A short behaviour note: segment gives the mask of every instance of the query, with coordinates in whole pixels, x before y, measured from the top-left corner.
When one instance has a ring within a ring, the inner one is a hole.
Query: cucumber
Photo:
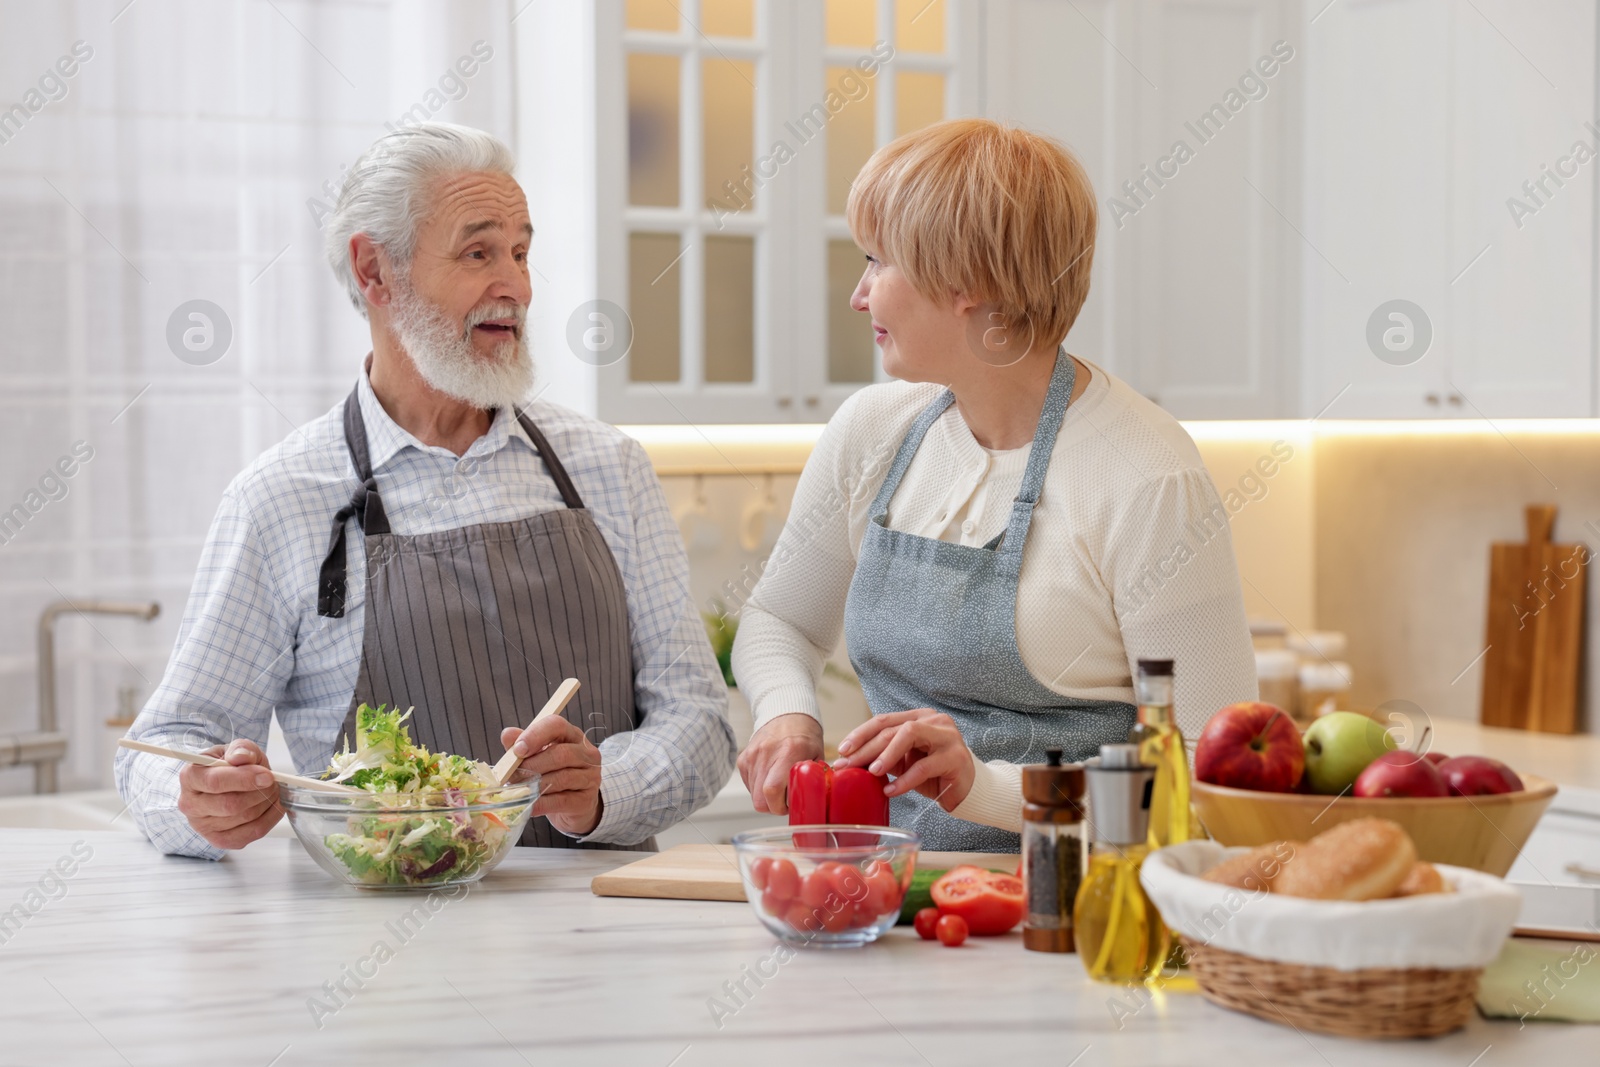
[[[935,906],[931,894],[931,888],[934,882],[949,871],[945,869],[919,869],[914,872],[910,886],[903,897],[901,910],[897,925],[911,925],[917,912],[924,908]],[[997,871],[995,873],[1012,874],[1012,871]]]
[[[946,871],[942,870],[916,870],[903,899],[898,925],[912,925],[915,914],[923,908],[934,906],[931,895],[931,885]]]

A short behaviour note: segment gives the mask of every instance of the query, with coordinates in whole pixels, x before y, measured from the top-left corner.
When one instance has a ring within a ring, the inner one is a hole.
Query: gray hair
[[[354,305],[364,316],[367,312],[364,295],[358,286],[350,265],[349,244],[354,234],[365,233],[402,267],[410,263],[429,185],[443,175],[470,172],[494,172],[513,175],[515,156],[504,143],[484,131],[449,123],[427,122],[401,127],[378,139],[351,167],[326,228],[326,255],[337,279],[344,285]]]

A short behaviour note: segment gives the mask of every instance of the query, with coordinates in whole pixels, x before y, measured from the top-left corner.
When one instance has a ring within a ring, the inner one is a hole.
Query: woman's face
[[[869,314],[876,341],[881,350],[885,372],[898,380],[949,384],[963,348],[967,318],[958,299],[942,306],[920,294],[895,266],[869,254],[867,266],[850,300],[851,309]]]

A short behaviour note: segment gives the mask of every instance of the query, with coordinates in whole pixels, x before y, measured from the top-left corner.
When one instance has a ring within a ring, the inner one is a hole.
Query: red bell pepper
[[[863,768],[844,768],[836,772],[822,760],[799,762],[791,767],[788,791],[789,825],[848,824],[875,826],[889,826],[889,798],[882,792],[888,781],[886,777],[874,775]],[[795,844],[800,847],[822,847],[827,843],[821,834],[796,835]],[[871,844],[871,839],[859,841],[845,840],[849,835],[839,834],[836,839],[840,845]]]

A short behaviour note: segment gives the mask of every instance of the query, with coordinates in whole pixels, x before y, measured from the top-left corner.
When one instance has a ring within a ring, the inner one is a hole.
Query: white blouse
[[[1171,416],[1106,371],[1080,360],[1092,369],[1091,381],[1064,418],[1023,556],[1017,600],[1017,639],[1022,661],[1039,683],[1062,696],[1133,703],[1132,671],[1139,657],[1173,658],[1178,722],[1191,743],[1210,716],[1229,703],[1256,698],[1254,663],[1226,511],[1191,439]],[[867,387],[851,397],[826,427],[800,479],[788,522],[742,615],[732,666],[759,728],[778,715],[799,712],[821,719],[814,691],[825,660],[840,640],[846,598],[871,505],[902,439],[919,413],[943,390],[939,385],[894,382]],[[890,528],[968,545],[983,545],[1005,528],[1031,447],[994,453],[978,444],[954,404],[931,428],[889,506]],[[979,761],[973,790],[953,814],[964,819],[1015,830],[1020,826],[1020,766]]]

